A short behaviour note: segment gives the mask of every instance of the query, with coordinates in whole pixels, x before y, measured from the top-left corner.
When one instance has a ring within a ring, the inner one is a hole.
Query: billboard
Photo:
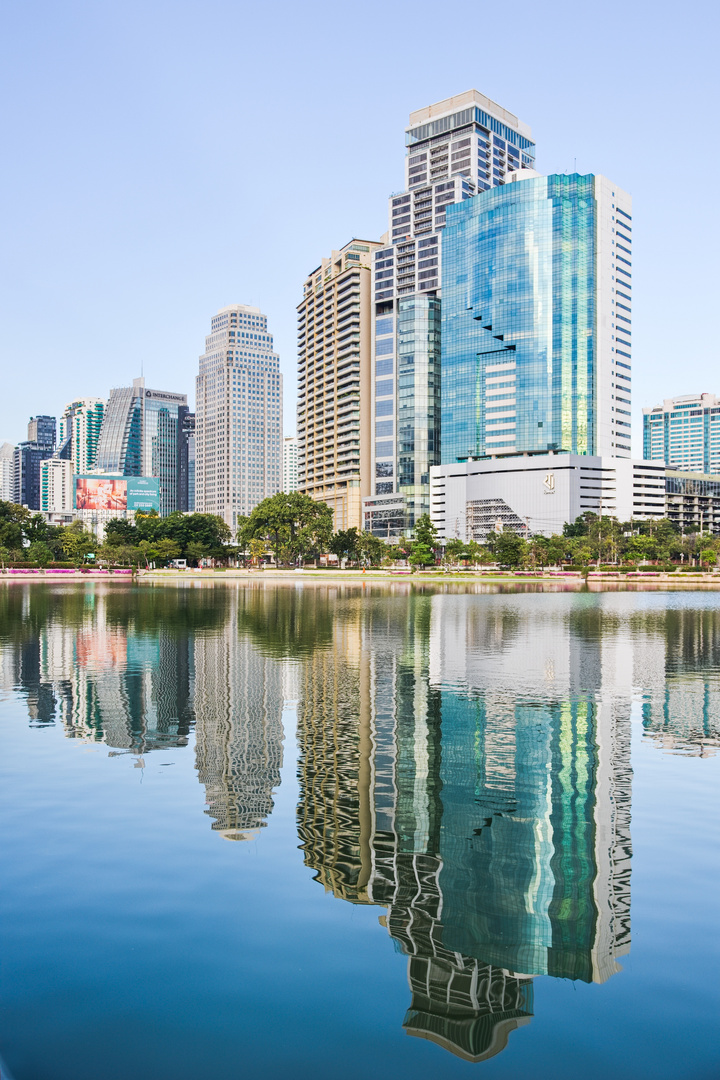
[[[125,477],[96,474],[75,477],[75,509],[80,510],[115,513],[119,516],[129,512],[159,510],[159,482],[157,478],[149,477]]]

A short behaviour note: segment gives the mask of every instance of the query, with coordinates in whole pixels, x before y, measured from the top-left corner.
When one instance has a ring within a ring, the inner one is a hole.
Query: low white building
[[[430,468],[431,517],[442,538],[483,541],[489,532],[510,529],[524,535],[549,535],[562,533],[563,526],[588,511],[622,520],[658,518],[665,516],[665,466],[663,462],[550,453],[477,459]]]

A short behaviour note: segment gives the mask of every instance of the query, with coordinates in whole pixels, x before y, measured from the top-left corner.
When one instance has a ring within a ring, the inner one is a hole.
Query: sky
[[[30,414],[55,414],[77,396],[103,396],[143,373],[149,387],[194,395],[194,379],[212,314],[231,302],[257,305],[267,316],[284,375],[286,435],[295,431],[296,311],[306,274],[351,238],[378,239],[387,227],[387,196],[404,186],[404,134],[409,112],[468,89],[477,89],[530,124],[537,147],[538,172],[602,172],[634,197],[633,456],[642,456],[641,410],[675,394],[720,391],[718,364],[718,90],[715,48],[720,16],[711,3],[539,3],[488,4],[458,8],[432,3],[243,3],[226,0],[51,0],[5,0],[0,27],[0,71],[3,159],[0,182],[4,215],[0,297],[0,442],[23,440]]]

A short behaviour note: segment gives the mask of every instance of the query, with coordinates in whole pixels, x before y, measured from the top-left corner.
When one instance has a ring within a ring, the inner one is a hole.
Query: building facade
[[[187,412],[187,395],[145,388],[145,378],[136,378],[131,387],[116,388],[111,391],[98,441],[94,471],[125,476],[145,476],[158,478],[160,494],[160,515],[164,516],[182,508],[180,464],[182,419]]]
[[[180,441],[179,454],[179,478],[178,509],[182,512],[195,512],[195,462],[196,458],[195,437],[195,413],[191,412],[185,407],[181,407]]]
[[[337,251],[333,251],[306,279],[298,312],[297,490],[333,508],[335,529],[362,528],[362,498],[371,492],[371,336],[372,332],[371,287],[372,253],[381,246],[378,242],[353,240]]]
[[[248,515],[258,503],[282,489],[282,378],[279,367],[279,356],[274,352],[272,335],[268,333],[267,318],[258,308],[231,304],[213,317],[204,355],[199,358],[199,373],[196,380],[196,461],[195,510],[220,515],[234,532],[239,517]]]
[[[73,511],[74,505],[73,464],[70,460],[53,457],[42,461],[40,467],[40,485],[41,489],[40,510],[45,513],[54,514],[69,514]]]
[[[13,502],[33,510],[41,510],[41,500],[40,466],[42,461],[52,456],[55,450],[56,434],[56,418],[45,415],[30,418],[28,425],[28,439],[14,448],[13,457]]]
[[[665,461],[668,466],[676,469],[704,473],[720,473],[720,399],[709,392],[666,399],[656,407],[643,409],[643,451],[645,459]]]
[[[442,389],[442,464],[499,454],[553,452],[630,458],[631,313],[630,197],[605,177],[579,174],[524,177],[520,171],[503,186],[448,209],[443,241]]]
[[[483,542],[491,531],[511,530],[523,536],[561,534],[565,523],[570,523],[587,511],[603,516],[611,516],[623,521],[665,517],[665,470],[664,465],[618,457],[551,453],[535,455],[513,455],[471,460],[433,468],[431,484],[431,516],[441,538]]]
[[[285,436],[283,443],[283,493],[289,493],[297,491],[298,484],[297,473],[297,437],[293,436]]]
[[[373,256],[373,296],[374,306],[372,392],[376,416],[373,453],[373,485],[364,510],[364,527],[380,536],[395,538],[413,527],[416,518],[429,510],[429,468],[440,463],[440,393],[442,257],[441,242],[448,207],[502,184],[510,172],[533,168],[536,155],[529,128],[512,114],[474,89],[412,113],[406,133],[405,190],[392,196],[389,202],[389,242]]]
[[[72,462],[73,473],[79,474],[89,471],[94,467],[106,404],[102,398],[81,398],[68,404],[59,420],[58,439],[58,457],[67,458]]]
[[[0,447],[0,500],[10,502],[14,501],[14,446],[8,442],[4,442]]]

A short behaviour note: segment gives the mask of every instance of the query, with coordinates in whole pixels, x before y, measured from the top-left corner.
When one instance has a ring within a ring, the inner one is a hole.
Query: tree
[[[409,559],[410,565],[414,567],[432,565],[435,563],[435,556],[434,552],[427,544],[414,542],[412,550]]]
[[[446,544],[445,553],[446,562],[451,565],[456,564],[461,560],[467,559],[469,555],[465,544],[460,539],[452,539]]]
[[[157,557],[166,565],[171,560],[178,557],[181,552],[181,545],[175,541],[170,539],[160,539],[156,545]]]
[[[340,559],[345,558],[352,562],[356,561],[359,553],[359,535],[356,527],[351,527],[350,529],[337,531],[332,537],[329,544],[329,551],[334,554]]]
[[[30,512],[20,505],[0,500],[0,545],[11,551],[22,551],[24,538],[24,527],[30,518]]]
[[[208,548],[201,542],[192,540],[188,543],[185,549],[185,556],[197,565],[208,555]]]
[[[374,566],[380,565],[383,561],[389,557],[400,557],[392,555],[392,550],[382,539],[371,532],[364,531],[359,534],[358,541],[358,551],[362,559]]]
[[[428,514],[425,514],[417,519],[413,533],[413,538],[417,543],[426,545],[432,549],[436,548],[438,544],[437,530]]]
[[[527,542],[518,534],[511,530],[503,529],[501,533],[494,534],[494,553],[498,562],[503,566],[512,567],[517,567],[522,564],[527,550]]]
[[[297,492],[280,493],[264,500],[253,509],[242,531],[240,542],[246,546],[253,537],[267,539],[278,562],[288,562],[297,558],[305,558],[314,553],[327,550],[332,536],[332,510],[326,503],[313,500]]]
[[[42,541],[35,541],[28,546],[27,555],[29,561],[43,567],[47,566],[53,560],[53,553],[48,545]]]
[[[84,562],[86,557],[97,545],[95,538],[84,530],[81,522],[78,521],[62,529],[60,537],[60,545],[63,552],[71,561],[78,565]]]

